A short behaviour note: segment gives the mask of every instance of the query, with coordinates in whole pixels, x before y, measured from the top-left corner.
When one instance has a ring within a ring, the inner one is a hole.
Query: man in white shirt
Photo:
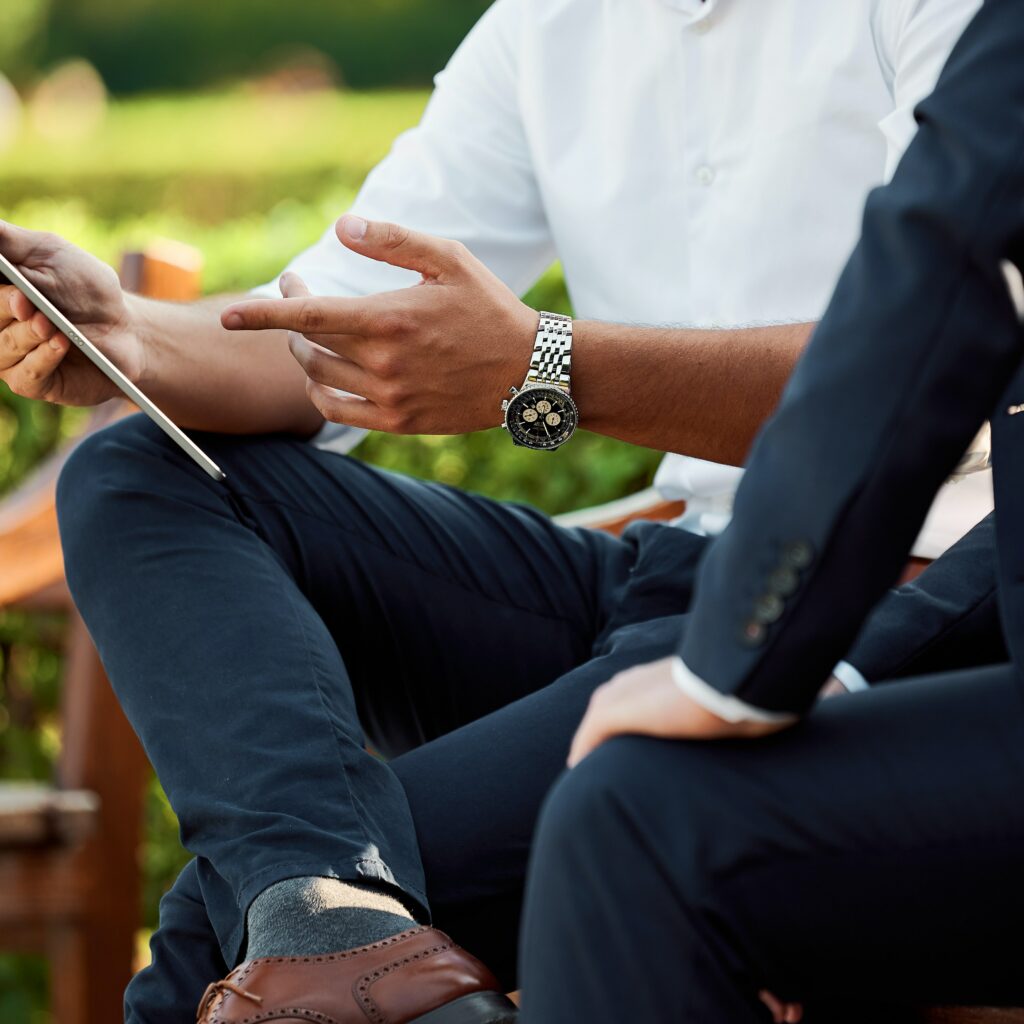
[[[865,0],[843,5],[679,1],[498,0],[452,60],[422,121],[369,178],[352,212],[255,299],[172,307],[123,296],[109,272],[61,240],[3,226],[0,243],[179,423],[225,436],[203,438],[229,472],[227,489],[202,480],[143,423],[129,422],[86,443],[61,481],[61,515],[70,582],[121,699],[163,780],[196,861],[168,901],[154,969],[133,985],[132,1020],[177,1020],[186,995],[247,956],[319,955],[392,938],[425,917],[428,894],[436,917],[509,974],[518,891],[534,816],[592,688],[616,670],[668,652],[689,599],[688,581],[704,544],[694,532],[646,524],[619,540],[559,528],[542,516],[382,473],[337,456],[366,428],[446,434],[496,425],[502,398],[526,379],[564,392],[515,408],[509,425],[521,442],[552,447],[579,421],[588,428],[670,452],[658,485],[688,501],[687,527],[710,532],[725,522],[738,465],[797,359],[855,237],[864,194],[884,177],[913,133],[912,106],[929,91],[975,0]],[[0,294],[2,374],[16,392],[53,401],[90,405],[112,393],[41,317],[5,288]],[[514,298],[558,255],[578,314],[568,359],[568,327],[538,318]],[[948,543],[990,509],[981,475],[980,495],[936,516]],[[222,986],[209,994],[209,1013],[245,1012],[247,997]],[[395,759],[388,767],[362,753],[362,730]],[[486,981],[448,1001],[491,999]],[[183,929],[193,938],[184,961],[174,943]],[[491,1004],[470,1019],[504,1019]],[[287,439],[319,432],[317,448]],[[421,929],[401,942],[436,942]],[[315,1012],[349,1013],[325,1002]]]

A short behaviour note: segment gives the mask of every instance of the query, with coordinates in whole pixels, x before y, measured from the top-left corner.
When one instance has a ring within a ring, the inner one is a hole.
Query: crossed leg
[[[596,657],[545,688],[479,720],[396,758],[390,765],[406,794],[415,824],[433,922],[492,968],[509,991],[517,987],[517,948],[524,883],[536,819],[547,792],[563,769],[570,741],[594,688],[622,669],[666,656],[677,642],[685,617],[677,615],[616,629],[602,644]],[[126,996],[127,1024],[180,1024],[190,1019],[206,985],[230,970],[209,917],[203,893],[203,862],[192,860],[160,904],[160,927],[151,940],[152,964],[133,979]]]
[[[485,905],[518,907],[503,889],[510,877],[520,887],[535,811],[559,767],[589,692],[620,667],[663,654],[681,627],[635,630],[635,623],[682,615],[702,542],[667,526],[644,526],[623,539],[561,528],[538,513],[380,471],[288,438],[201,438],[228,475],[226,486],[211,482],[145,419],[135,417],[88,440],[69,461],[58,495],[69,582],[123,705],[164,784],[196,863],[164,904],[167,932],[157,938],[158,963],[193,960],[209,983],[211,967],[233,966],[244,949],[245,912],[254,895],[283,878],[314,874],[395,886],[425,916],[457,931],[472,951],[501,964],[513,961],[515,922],[506,930],[505,950],[491,950],[493,929],[472,931]],[[159,953],[178,934],[189,937],[191,952]],[[365,737],[392,760],[388,765],[364,751]],[[197,940],[211,929],[220,955]],[[206,921],[189,913],[201,904]]]
[[[1007,665],[908,680],[822,704],[800,726],[766,740],[707,744],[621,738],[598,749],[557,784],[541,816],[527,891],[521,957],[525,1020],[532,1024],[637,1020],[649,1024],[710,1021],[763,1022],[768,1017],[756,994],[765,987],[787,1000],[935,1003],[1013,1002],[1024,999],[1022,919],[1024,915],[1024,690],[1013,668]]]

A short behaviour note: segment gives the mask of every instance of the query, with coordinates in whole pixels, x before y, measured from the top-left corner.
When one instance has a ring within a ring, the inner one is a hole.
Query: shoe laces
[[[205,991],[197,1011],[196,1020],[200,1022],[215,998],[225,992],[229,992],[235,995],[249,1000],[259,1005],[263,1003],[263,997],[246,990],[226,979],[210,983]]]

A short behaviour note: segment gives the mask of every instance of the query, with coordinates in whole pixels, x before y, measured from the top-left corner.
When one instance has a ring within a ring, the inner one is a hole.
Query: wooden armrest
[[[601,505],[555,517],[560,525],[571,527],[584,527],[601,530],[618,535],[631,523],[638,520],[667,521],[677,518],[685,510],[685,502],[666,502],[655,488],[649,488],[631,496]]]
[[[70,845],[86,837],[95,828],[99,810],[99,800],[95,793],[84,791],[63,791],[40,785],[13,783],[0,785],[0,850],[16,847]]]

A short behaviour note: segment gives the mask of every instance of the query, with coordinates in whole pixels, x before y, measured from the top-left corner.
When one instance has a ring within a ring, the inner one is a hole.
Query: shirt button
[[[692,30],[695,34],[702,35],[706,34],[712,25],[709,17],[706,16],[692,25]]]
[[[715,173],[714,169],[707,165],[703,165],[696,170],[696,179],[699,184],[703,186],[708,186],[712,184],[715,179]]]

